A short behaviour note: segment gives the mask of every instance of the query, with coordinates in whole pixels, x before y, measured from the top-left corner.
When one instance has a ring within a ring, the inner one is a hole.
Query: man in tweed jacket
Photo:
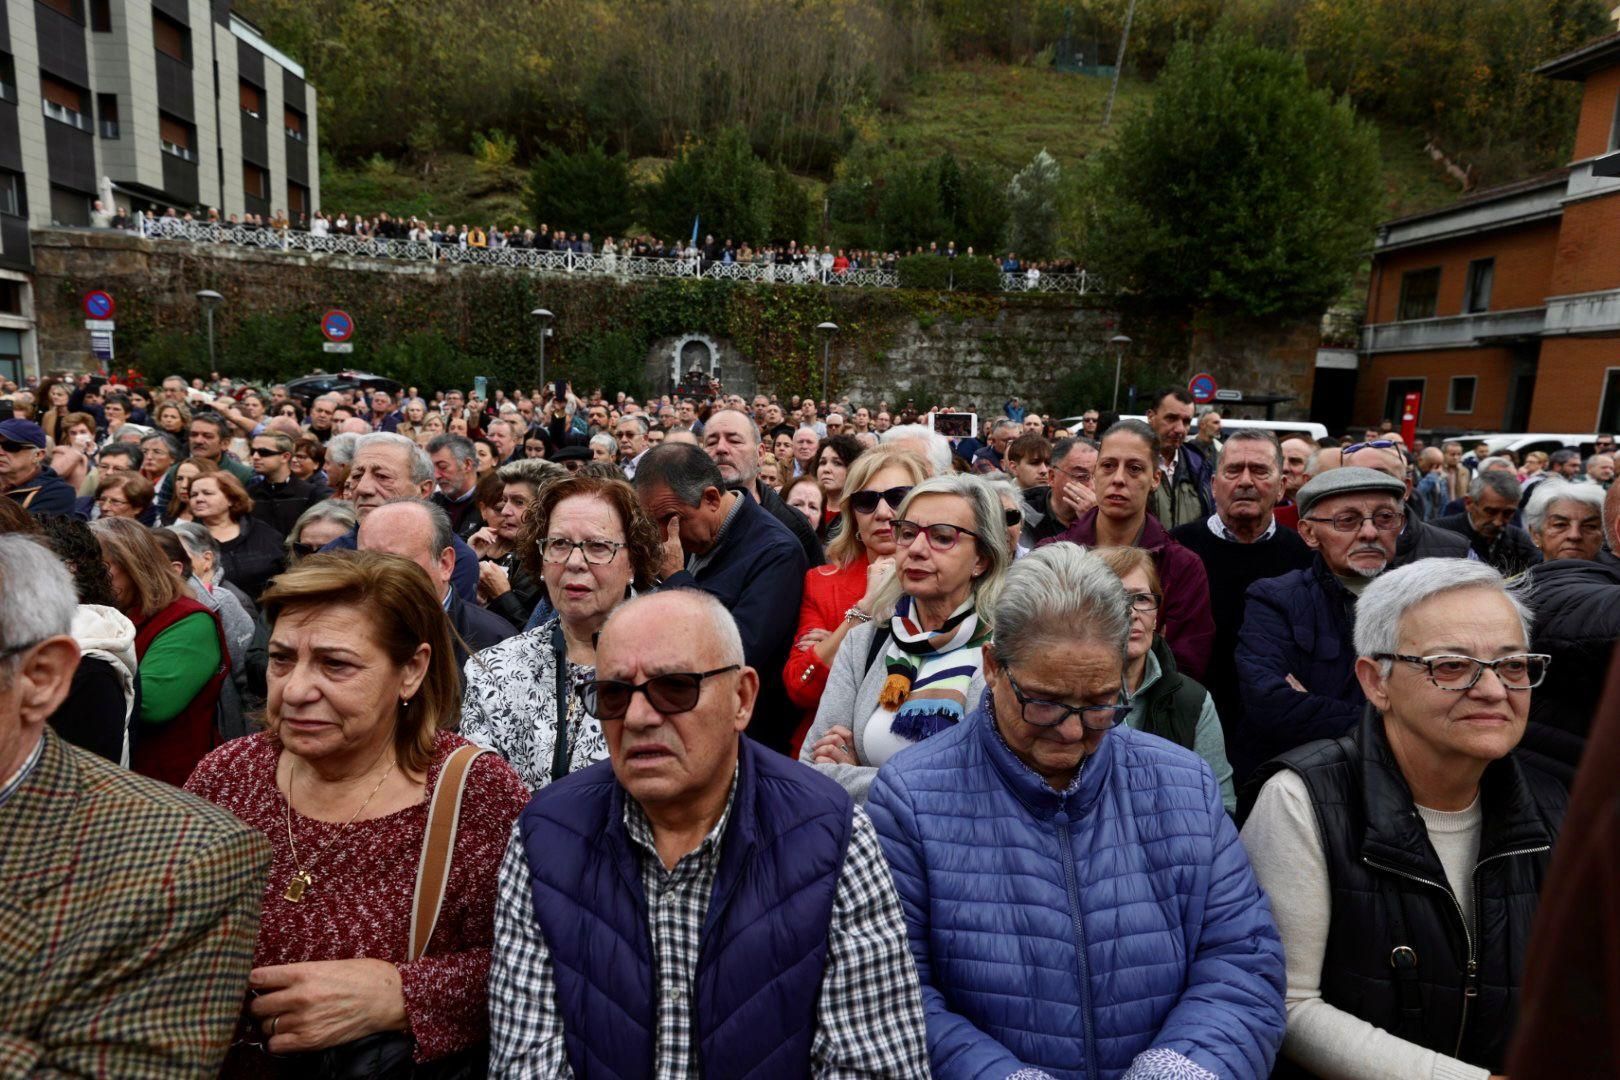
[[[68,629],[77,600],[65,569],[46,548],[18,536],[0,536],[0,1074],[136,1078],[203,1078],[217,1075],[245,995],[270,851],[265,837],[202,800],[129,772],[63,742],[47,729],[46,720],[66,697],[79,656]]]

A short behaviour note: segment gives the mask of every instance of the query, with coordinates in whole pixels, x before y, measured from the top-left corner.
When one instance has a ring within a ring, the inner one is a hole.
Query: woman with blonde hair
[[[448,619],[424,570],[401,558],[371,551],[313,555],[277,579],[262,597],[270,635],[266,731],[229,742],[205,758],[186,787],[262,831],[273,851],[241,1034],[225,1064],[227,1076],[421,1075],[430,1068],[478,1067],[487,1051],[487,984],[498,868],[526,791],[511,769],[495,754],[481,753],[454,734],[460,694]],[[455,821],[447,868],[436,889],[423,846],[432,818]],[[441,902],[435,922],[418,925],[412,918],[419,873]]]

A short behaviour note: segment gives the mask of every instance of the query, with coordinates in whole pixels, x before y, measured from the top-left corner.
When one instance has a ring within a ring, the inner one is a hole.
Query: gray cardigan
[[[813,746],[835,725],[843,725],[853,731],[855,756],[860,761],[867,760],[864,738],[867,723],[878,707],[878,698],[888,675],[880,655],[866,671],[862,671],[877,628],[887,625],[873,621],[857,626],[846,635],[833,661],[814,721],[801,747],[800,761],[813,764]],[[814,764],[816,768],[835,780],[849,792],[858,805],[863,805],[878,769],[870,765]],[[966,699],[969,711],[976,705],[985,687],[982,674],[974,677],[969,687]]]

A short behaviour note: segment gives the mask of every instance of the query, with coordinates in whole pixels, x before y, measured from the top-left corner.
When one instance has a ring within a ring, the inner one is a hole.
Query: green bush
[[[697,234],[756,244],[770,232],[774,186],[770,168],[756,156],[742,127],[731,127],[709,140],[687,143],[644,192],[645,219],[660,237],[688,239],[695,219],[701,219]]]
[[[935,255],[911,255],[898,260],[897,267],[901,287],[912,289],[1000,292],[1001,284],[999,265],[991,258],[961,256],[955,259]]]
[[[635,194],[626,154],[608,154],[600,144],[593,142],[583,150],[572,153],[553,147],[537,158],[531,170],[524,201],[534,225],[548,224],[572,231],[590,229],[596,232],[595,240],[599,244],[604,237],[622,235],[631,224]]]

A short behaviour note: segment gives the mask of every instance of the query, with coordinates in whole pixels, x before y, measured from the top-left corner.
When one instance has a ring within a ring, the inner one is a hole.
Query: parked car
[[[303,402],[306,406],[318,396],[336,391],[355,390],[371,391],[381,390],[395,395],[405,388],[399,381],[365,372],[346,370],[335,373],[317,373],[291,380],[285,384],[288,395]]]
[[[1584,460],[1594,452],[1596,435],[1589,433],[1568,434],[1484,432],[1457,436],[1452,441],[1460,442],[1470,456],[1476,446],[1483,442],[1488,448],[1487,455],[1510,449],[1521,463],[1527,454],[1538,450],[1549,455],[1561,449],[1577,449]]]
[[[1320,423],[1295,420],[1273,421],[1221,416],[1223,434],[1243,429],[1262,430],[1270,432],[1280,441],[1291,436],[1301,436],[1318,443],[1330,438],[1327,428]],[[1080,433],[1081,417],[1068,417],[1059,421],[1059,425],[1073,434]],[[1121,419],[1147,420],[1144,415],[1123,415]]]

